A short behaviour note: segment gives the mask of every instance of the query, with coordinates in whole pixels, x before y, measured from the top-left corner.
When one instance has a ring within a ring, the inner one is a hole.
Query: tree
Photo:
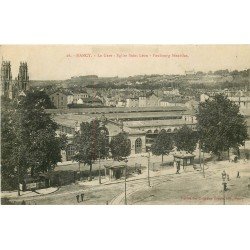
[[[221,153],[224,151],[229,151],[230,148],[238,148],[239,146],[244,144],[244,142],[247,138],[247,128],[246,123],[243,116],[239,112],[239,107],[235,104],[222,95],[215,95],[214,99],[209,99],[204,102],[199,104],[199,110],[197,114],[196,113],[198,123],[197,124],[197,129],[199,137],[204,149],[217,155],[219,160],[221,159]]]
[[[13,182],[17,183],[16,178],[17,176],[21,182],[25,174],[29,173],[33,176],[41,172],[46,172],[54,168],[57,162],[61,161],[60,148],[60,143],[59,139],[56,135],[57,124],[52,120],[50,114],[45,113],[43,101],[38,98],[32,98],[34,92],[30,92],[25,96],[20,96],[13,100],[4,101],[2,104],[2,108],[3,122],[1,123],[2,151],[1,155],[2,159],[2,169],[4,173],[2,177],[6,182],[8,179],[11,186]]]
[[[47,93],[43,91],[35,90],[33,91],[29,91],[26,96],[25,101],[28,104],[34,104],[36,107],[46,109],[50,109],[55,108],[54,104],[53,103],[50,99]]]
[[[115,136],[111,139],[110,146],[111,153],[114,160],[121,161],[123,160],[131,154],[131,143],[129,139],[128,138],[128,133],[124,132],[121,132]]]
[[[103,132],[103,128],[98,120],[94,120],[90,122],[85,122],[81,123],[80,127],[80,131],[75,134],[74,139],[73,141],[76,147],[76,153],[73,157],[74,160],[80,163],[83,163],[89,165],[90,169],[89,170],[89,179],[91,182],[92,178],[92,166],[95,160],[96,161],[99,157],[103,158],[107,157],[108,153],[108,150],[106,146],[109,144],[106,142],[107,138],[103,135],[102,130]]]
[[[16,178],[17,174],[16,170],[17,170],[14,163],[12,155],[15,153],[15,136],[12,119],[13,120],[12,114],[13,116],[13,104],[10,99],[3,96],[2,98],[1,96],[1,186],[2,190],[9,190],[14,189],[17,185],[17,180]]]
[[[59,136],[59,145],[61,150],[66,150],[68,143],[68,139],[66,134],[64,133],[60,133]]]
[[[22,158],[24,158],[24,163],[31,171],[32,176],[37,173],[51,171],[57,163],[57,162],[61,161],[60,146],[60,138],[58,138],[56,134],[57,124],[51,119],[51,115],[44,111],[45,105],[43,94],[40,100],[35,92],[28,92],[25,97],[20,97],[17,101],[16,105],[15,124],[17,137],[19,149],[23,148],[22,153]]]
[[[178,151],[185,151],[191,153],[195,150],[197,142],[197,134],[190,128],[186,125],[183,126],[183,127],[179,129],[175,135],[175,146],[176,146]]]
[[[162,157],[162,164],[163,162],[163,156],[166,155],[167,155],[172,151],[173,147],[173,141],[172,136],[165,131],[166,130],[162,130],[158,135],[157,137],[152,145],[151,149],[153,154],[156,155],[161,155]]]

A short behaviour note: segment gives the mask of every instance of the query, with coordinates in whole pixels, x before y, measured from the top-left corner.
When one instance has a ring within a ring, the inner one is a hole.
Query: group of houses
[[[67,90],[58,90],[51,94],[50,93],[50,98],[56,108],[60,109],[71,108],[98,107],[110,107],[127,108],[131,108],[158,107],[175,107],[173,106],[192,108],[190,109],[195,109],[198,104],[195,100],[185,97],[181,96],[177,89],[169,89],[156,94],[154,91],[148,91],[129,93],[121,93],[105,94],[107,93],[90,94],[86,91],[83,91],[75,93],[70,92]]]
[[[198,106],[198,102],[195,101],[194,98],[190,97],[184,97],[180,94],[178,89],[174,89],[168,90],[170,89],[159,92],[158,90],[157,93],[156,93],[152,91],[146,92],[129,94],[129,95],[121,97],[122,96],[109,96],[105,98],[105,106],[114,107],[124,107],[131,108],[142,107],[140,108],[147,107],[172,107],[176,106],[181,107],[185,107],[189,108],[194,109]]]
[[[55,108],[59,109],[63,109],[73,107],[77,108],[88,107],[94,107],[103,106],[103,102],[99,96],[91,96],[85,91],[74,93],[64,90],[58,90],[53,93],[49,95],[51,100],[54,105]]]
[[[229,89],[223,89],[225,90],[217,91],[207,92],[200,95],[200,102],[204,102],[205,100],[213,98],[216,94],[222,94],[226,96],[229,100],[233,102],[240,107],[240,110],[250,109],[250,91],[243,90],[231,91],[227,90]]]

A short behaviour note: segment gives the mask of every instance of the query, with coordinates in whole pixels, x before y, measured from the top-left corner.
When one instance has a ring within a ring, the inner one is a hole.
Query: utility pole
[[[124,189],[125,187],[124,195],[125,193],[124,201],[124,205],[127,205],[127,188],[126,184],[127,172],[127,164],[128,160],[126,159],[124,160],[126,164],[125,165],[125,182]]]
[[[199,159],[200,169],[201,167],[201,141],[199,139]]]
[[[150,170],[149,172],[150,166],[150,151],[148,151],[148,185],[150,188]]]
[[[205,179],[205,175],[204,162],[204,148],[203,150],[203,176]]]
[[[225,189],[225,185],[226,183],[224,181],[223,186],[223,204],[224,206],[226,202]]]
[[[19,185],[20,181],[20,170],[19,161],[18,163],[17,170],[18,174],[17,178],[18,176],[18,196],[20,196],[20,183]]]
[[[227,188],[226,177],[227,176],[225,170],[222,172],[222,177],[223,183],[222,181],[223,191],[223,205],[225,205],[226,201],[226,197],[225,193]]]
[[[99,172],[99,184],[101,184],[101,176],[100,165],[101,167],[100,158],[100,147],[99,150],[99,170],[98,168]]]

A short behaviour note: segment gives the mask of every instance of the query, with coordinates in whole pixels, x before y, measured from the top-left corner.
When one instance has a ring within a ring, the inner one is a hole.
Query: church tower
[[[21,62],[19,67],[19,71],[17,79],[18,91],[19,92],[25,91],[29,90],[29,80],[28,69],[27,62]]]
[[[1,70],[1,95],[5,96],[11,99],[13,98],[12,94],[12,79],[11,66],[10,61],[2,61]]]

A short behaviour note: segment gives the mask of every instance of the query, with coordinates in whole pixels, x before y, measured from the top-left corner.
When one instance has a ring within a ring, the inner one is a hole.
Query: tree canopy
[[[14,132],[13,121],[13,108],[14,110],[13,104],[10,99],[6,98],[7,97],[1,97],[1,185],[3,190],[8,189],[12,189],[16,187],[17,185],[16,173],[15,164],[14,160],[12,156],[16,153],[15,141],[16,137]]]
[[[243,115],[240,114],[238,106],[224,96],[222,95],[215,95],[214,99],[209,99],[204,102],[199,104],[199,108],[197,114],[197,129],[199,137],[203,147],[206,151],[210,151],[217,155],[220,160],[221,153],[232,148],[238,148],[239,146],[244,144],[244,142],[247,138],[247,127]]]
[[[50,114],[45,113],[43,99],[35,98],[32,97],[34,93],[30,92],[25,96],[20,96],[13,100],[2,98],[2,108],[1,113],[2,117],[1,128],[1,142],[2,150],[1,154],[2,162],[2,180],[5,186],[4,188],[10,188],[17,185],[16,178],[18,169],[20,180],[21,181],[26,174],[29,173],[33,176],[38,173],[42,172],[46,172],[54,168],[57,162],[61,161],[60,148],[60,144],[59,139],[56,135],[57,124],[52,120]]]
[[[128,134],[125,132],[121,132],[115,136],[111,139],[110,145],[111,155],[112,153],[112,158],[116,160],[121,161],[123,160],[131,154],[131,143],[129,139],[128,138]]]
[[[48,109],[55,108],[53,103],[50,99],[48,95],[45,91],[41,91],[36,90],[32,91],[27,92],[26,97],[23,102],[24,106],[26,102],[27,105],[33,105],[38,108]]]
[[[74,139],[74,143],[76,147],[76,153],[73,157],[73,159],[80,163],[82,163],[86,164],[90,166],[90,170],[89,179],[92,180],[92,166],[93,162],[99,158],[104,158],[108,156],[108,143],[107,130],[102,126],[101,125],[100,121],[96,120],[94,120],[90,122],[85,122],[81,123],[80,127],[80,131],[75,134]]]
[[[186,125],[185,125],[178,130],[177,131],[175,135],[175,146],[176,146],[178,151],[185,151],[191,153],[195,150],[198,139],[197,137],[197,133],[195,132],[190,128]]]
[[[57,162],[61,161],[60,146],[60,139],[56,135],[57,124],[51,119],[51,115],[44,112],[45,105],[43,97],[39,98],[34,92],[28,92],[27,95],[16,100],[15,107],[16,105],[15,120],[16,134],[18,142],[19,148],[23,148],[25,160],[25,164],[31,168],[31,176],[35,173],[44,172],[51,170],[55,166]]]
[[[162,163],[163,161],[163,156],[168,154],[172,151],[173,147],[173,139],[171,135],[169,134],[164,130],[162,130],[158,135],[155,140],[153,144],[152,145],[151,149],[153,154],[156,155],[162,155]]]

